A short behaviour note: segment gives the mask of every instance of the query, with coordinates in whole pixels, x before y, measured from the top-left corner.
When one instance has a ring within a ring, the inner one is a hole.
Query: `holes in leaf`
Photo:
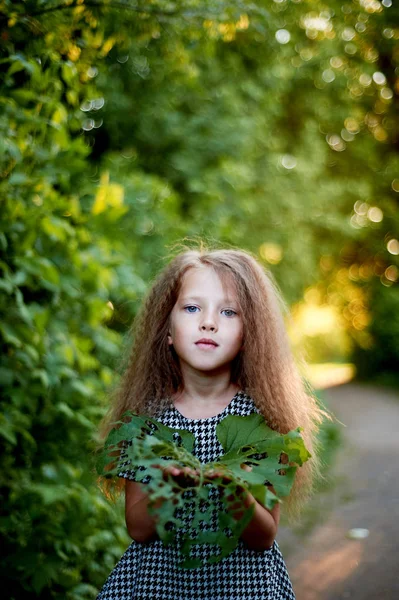
[[[176,509],[173,514],[176,519],[181,519],[183,516],[183,509],[180,507]]]
[[[241,469],[246,472],[251,472],[254,465],[254,463],[244,462],[246,463],[242,463],[240,466]]]
[[[249,459],[255,460],[258,461],[266,459],[269,456],[267,452],[262,452],[264,453],[257,453],[250,456]]]
[[[289,458],[287,454],[283,453],[281,453],[279,461],[280,464],[288,464],[289,460]]]
[[[182,494],[182,498],[185,500],[189,500],[189,499],[193,498],[195,493],[194,490],[190,489],[189,490],[185,490]]]
[[[199,528],[202,532],[207,530],[209,529],[209,525],[206,521],[202,520],[199,523]]]
[[[249,452],[252,448],[252,446],[245,446],[240,449],[241,453],[245,453]]]
[[[176,432],[175,432],[172,437],[175,444],[180,447],[182,446],[182,439],[180,434]]]
[[[224,533],[226,537],[231,538],[233,535],[233,530],[232,532],[231,528],[227,527],[223,529],[223,533]]]
[[[199,510],[201,513],[205,513],[208,509],[210,507],[210,503],[204,500],[200,500],[199,505]]]

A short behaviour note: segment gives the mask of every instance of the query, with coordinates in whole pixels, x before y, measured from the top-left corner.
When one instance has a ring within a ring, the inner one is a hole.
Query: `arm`
[[[127,479],[125,489],[125,517],[127,529],[130,536],[136,541],[142,543],[149,542],[157,537],[155,526],[155,522],[153,518],[148,512],[148,497],[138,483],[128,480]]]
[[[140,543],[150,542],[158,537],[155,526],[155,519],[148,513],[148,496],[139,484],[130,480],[126,480],[125,489],[125,519],[128,532],[132,539]],[[164,469],[165,476],[170,475],[177,478],[181,484],[188,480],[192,483],[199,481],[195,472],[188,468],[181,469],[174,467],[169,467]],[[163,501],[160,498],[155,505],[157,509]]]
[[[252,494],[242,488],[244,496],[240,503],[233,505],[230,509],[235,520],[240,520],[243,514],[242,505],[247,508],[254,504],[254,512],[250,522],[242,533],[241,538],[250,549],[262,551],[271,548],[274,542],[277,532],[280,516],[280,505],[276,504],[272,510],[269,510],[256,500]],[[216,470],[207,474],[210,479],[220,476],[220,473]],[[274,488],[270,486],[270,490],[274,493]],[[244,470],[252,470],[249,466]]]

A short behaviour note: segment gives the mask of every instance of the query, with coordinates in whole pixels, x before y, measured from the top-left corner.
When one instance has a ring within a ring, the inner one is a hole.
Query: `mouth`
[[[206,348],[214,348],[218,347],[218,345],[214,340],[210,339],[203,338],[194,343],[199,347]]]

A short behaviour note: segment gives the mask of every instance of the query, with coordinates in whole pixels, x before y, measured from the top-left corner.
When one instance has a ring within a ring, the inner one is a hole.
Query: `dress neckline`
[[[219,418],[223,416],[228,410],[234,402],[239,395],[243,393],[239,389],[230,401],[221,412],[215,415],[209,417],[199,418],[190,418],[183,415],[175,406],[171,401],[171,409],[177,413],[180,418],[193,423],[198,422],[211,421]]]

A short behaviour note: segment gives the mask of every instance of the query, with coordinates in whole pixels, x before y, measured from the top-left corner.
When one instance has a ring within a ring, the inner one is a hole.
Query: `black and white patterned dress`
[[[194,569],[184,569],[178,568],[180,557],[174,547],[166,546],[159,540],[143,544],[133,541],[110,574],[96,600],[296,600],[283,558],[276,542],[269,550],[257,551],[249,549],[241,541],[232,554],[215,564],[210,564]],[[215,460],[224,452],[216,436],[216,426],[225,417],[230,414],[243,416],[258,412],[251,398],[242,392],[238,392],[226,408],[218,415],[203,419],[190,419],[185,417],[171,405],[158,419],[164,424],[175,429],[185,429],[194,434],[196,440],[193,453],[203,464]],[[124,471],[121,476],[132,479],[129,471]]]

